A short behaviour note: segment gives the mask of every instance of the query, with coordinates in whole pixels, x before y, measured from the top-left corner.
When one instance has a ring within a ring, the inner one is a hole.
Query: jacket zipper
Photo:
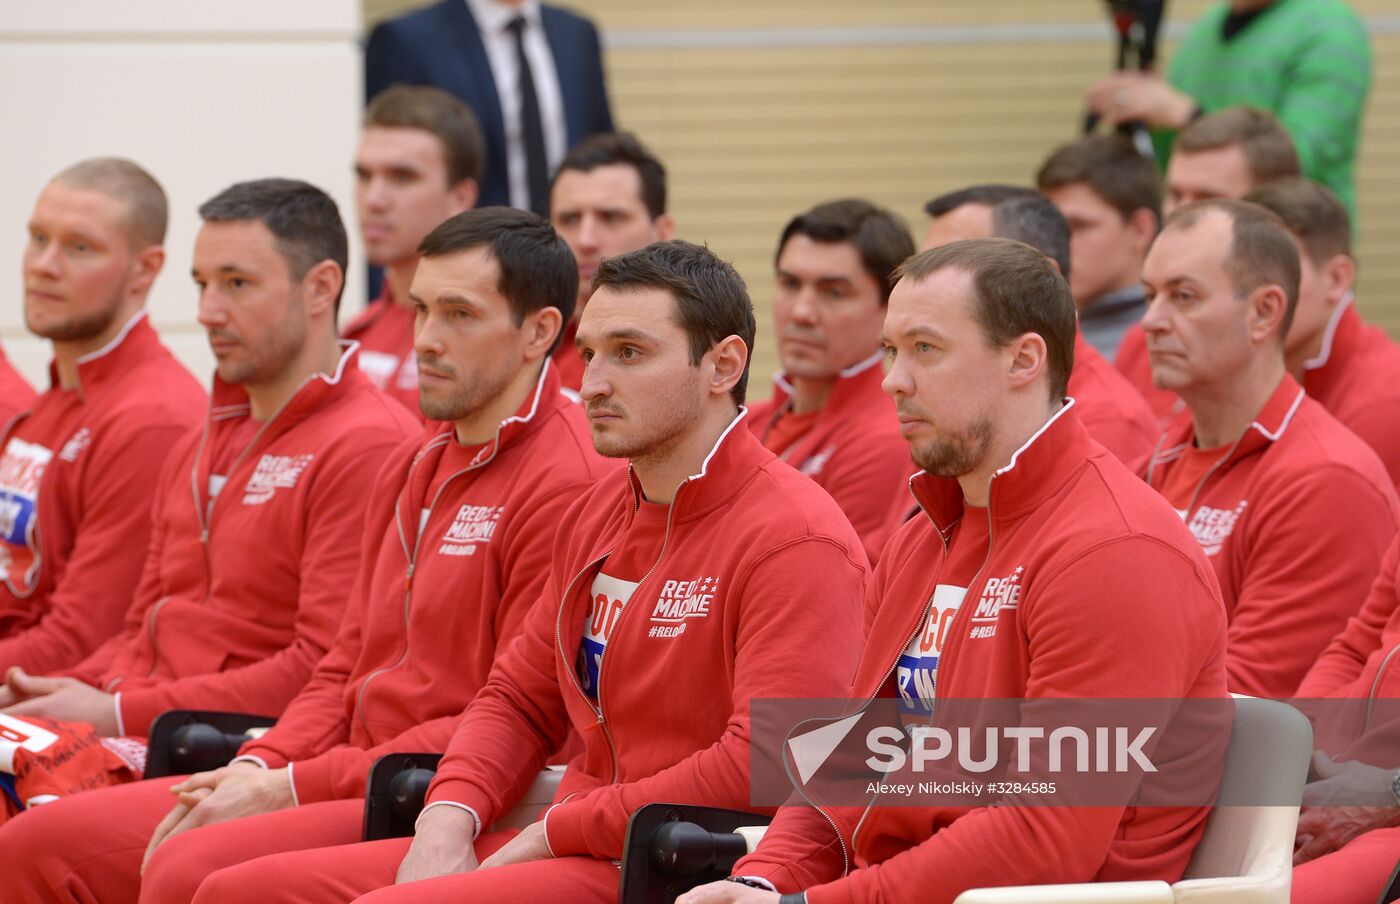
[[[562,619],[565,606],[578,579],[595,565],[605,560],[612,550],[591,562],[571,580],[561,601],[556,622],[556,643],[573,685],[594,712],[610,751],[613,768],[612,784],[618,783],[620,770],[616,745],[607,725],[603,710],[602,685],[603,664],[610,648],[612,637],[620,637],[621,622],[631,608],[630,600],[636,598],[642,587],[660,565],[668,546],[673,514],[684,482],[678,489],[667,511],[667,519],[660,553],[652,565],[639,581],[613,626],[609,638],[610,642],[600,656],[596,707],[588,699],[577,679],[576,670],[567,665],[571,661],[563,647]],[[637,515],[641,503],[634,498],[633,517]]]
[[[404,646],[400,656],[391,664],[371,672],[361,684],[356,695],[355,714],[368,736],[372,734],[364,713],[364,702],[368,688],[374,679],[401,666],[409,654],[409,624],[413,577],[416,570],[416,562],[424,531],[420,529],[410,550],[403,529],[401,505],[395,504],[395,524],[401,545],[408,559],[405,571],[403,604]],[[428,507],[428,518],[421,518],[424,529],[449,483],[480,465],[470,465],[448,476],[439,487]],[[408,480],[411,485],[412,477],[411,472]]]
[[[994,540],[994,522],[991,505],[991,481],[995,481],[995,474],[989,481],[987,516],[988,522],[988,538],[986,554],[982,563],[968,584],[967,589],[969,593],[976,587],[992,556]],[[939,673],[943,671],[945,661],[950,664],[954,661],[952,645],[960,639],[962,631],[956,630],[959,618],[966,608],[966,595],[949,629],[949,648],[940,658]],[[878,798],[876,794],[867,806],[852,833],[851,846],[855,848],[857,837]],[[933,677],[933,710],[929,715],[930,726],[937,711],[938,691],[943,684],[940,673]],[[934,600],[931,596],[922,618],[916,625],[914,632],[906,641],[901,651],[912,641],[927,619]],[[949,548],[949,541],[920,502],[920,509],[924,511],[930,522],[943,540],[945,562]],[[877,694],[893,673],[898,662],[897,658],[877,687]],[[864,706],[868,707],[876,698],[872,697]]]

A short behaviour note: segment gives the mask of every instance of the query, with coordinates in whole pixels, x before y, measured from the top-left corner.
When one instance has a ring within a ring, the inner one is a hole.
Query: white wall
[[[172,204],[166,264],[149,301],[153,319],[168,344],[202,380],[211,372],[212,360],[194,314],[195,295],[188,275],[199,204],[234,181],[271,176],[302,178],[323,188],[336,199],[352,238],[350,278],[344,306],[353,312],[363,300],[363,269],[353,216],[351,162],[361,106],[360,0],[242,0],[233,4],[196,0],[47,0],[37,3],[0,2],[0,80],[6,99],[0,132],[0,287],[0,336],[12,360],[39,389],[47,385],[48,347],[23,329],[20,261],[27,219],[39,190],[52,174],[86,156],[127,156],[151,171],[164,186]]]

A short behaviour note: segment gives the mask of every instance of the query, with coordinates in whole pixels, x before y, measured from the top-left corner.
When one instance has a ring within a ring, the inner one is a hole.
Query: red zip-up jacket
[[[567,766],[556,800],[544,819],[546,839],[554,856],[585,855],[619,860],[630,812],[656,800],[749,810],[749,699],[836,696],[847,688],[859,651],[859,609],[867,568],[859,540],[833,500],[810,480],[778,460],[735,418],[699,471],[680,486],[669,509],[661,552],[613,626],[600,666],[597,705],[584,693],[574,669],[594,578],[635,515],[640,491],[630,470],[608,476],[572,506],[545,591],[527,617],[520,639],[498,659],[484,688],[466,709],[429,792],[429,804],[453,803],[473,809],[480,825],[489,825],[516,801],[572,725],[584,748]],[[674,612],[684,610],[684,631],[676,631]]]
[[[1303,388],[1337,419],[1376,451],[1394,483],[1400,486],[1400,347],[1380,328],[1364,321],[1356,309],[1352,298],[1348,296],[1340,305],[1327,329],[1322,350],[1318,357],[1304,364]]]
[[[1215,567],[1230,620],[1227,661],[1231,691],[1262,697],[1290,696],[1327,644],[1360,608],[1400,520],[1400,506],[1393,486],[1375,453],[1306,394],[1291,377],[1285,376],[1254,421],[1203,478],[1182,516]],[[1165,438],[1147,471],[1147,482],[1160,487],[1195,436],[1190,418],[1183,418]]]
[[[164,348],[143,311],[135,315],[108,346],[78,359],[78,386],[68,391],[59,387],[56,370],[51,367],[52,386],[35,400],[32,408],[10,420],[0,438],[0,490],[9,511],[3,529],[14,540],[32,531],[38,552],[31,561],[7,561],[0,585],[0,671],[19,665],[35,675],[72,667],[121,630],[138,583],[151,530],[151,503],[164,460],[182,436],[196,431],[208,398],[191,374]]]
[[[1153,383],[1145,332],[1140,324],[1134,324],[1125,332],[1113,365],[1141,395],[1153,412],[1158,426],[1165,429],[1174,422],[1185,409],[1185,403],[1174,392],[1157,388]]]
[[[2,349],[0,349],[0,423],[7,423],[19,413],[30,408],[37,398],[37,393],[14,367]]]
[[[419,383],[414,343],[415,313],[413,309],[396,303],[386,279],[379,297],[370,303],[342,332],[343,338],[360,343],[358,359],[360,367],[372,384],[399,401],[416,417],[423,420],[419,403]]]
[[[908,478],[914,471],[908,445],[900,433],[893,399],[880,388],[884,375],[882,352],[842,372],[810,430],[781,453],[779,457],[813,479],[835,499],[862,539],[869,561],[876,562],[887,533],[887,521],[891,500],[902,494]],[[748,424],[761,441],[790,407],[791,387],[781,374],[776,378],[773,399],[751,406]]]
[[[573,500],[616,465],[596,455],[582,410],[562,394],[554,368],[548,366],[522,410],[501,424],[494,441],[482,447],[470,465],[450,476],[433,499],[427,494],[446,447],[455,441],[450,427],[400,446],[380,474],[367,515],[362,566],[335,644],[271,732],[245,746],[240,755],[274,768],[290,764],[298,803],[363,796],[371,763],[386,752],[444,751],[463,709],[484,683],[495,658],[519,632],[520,623],[541,592],[555,547],[555,531]],[[420,533],[423,510],[430,512]]]
[[[1359,759],[1394,769],[1396,754],[1396,738],[1400,731],[1400,631],[1400,535],[1396,535],[1387,552],[1364,605],[1331,642],[1299,686],[1298,698],[1326,698],[1365,701],[1365,706],[1325,704],[1319,707],[1316,744],[1337,759]]]
[[[354,364],[354,344],[350,343],[333,375],[312,375],[231,462],[222,491],[211,502],[210,479],[216,447],[251,416],[245,391],[216,379],[207,426],[173,449],[153,505],[154,526],[145,569],[125,629],[71,672],[104,690],[116,691],[120,733],[143,736],[156,715],[173,708],[228,710],[277,715],[297,693],[331,644],[357,571],[368,487],[389,452],[420,428],[411,415],[372,386]]]
[[[1067,394],[1076,400],[1078,416],[1089,434],[1134,472],[1140,472],[1150,457],[1160,435],[1153,412],[1128,380],[1077,331],[1075,340],[1074,365],[1068,384]]]
[[[1051,419],[990,481],[988,551],[950,627],[938,668],[938,699],[1225,697],[1225,618],[1215,580],[1197,544],[1162,500],[1087,434],[1072,402]],[[754,854],[735,864],[734,875],[764,877],[783,893],[805,890],[811,904],[850,904],[908,900],[944,904],[969,888],[1006,885],[1179,878],[1204,827],[1205,807],[944,807],[898,806],[820,810],[784,807]],[[945,538],[965,509],[959,484],[920,472],[910,483],[922,512],[892,538],[872,579],[866,603],[866,641],[852,696],[871,700],[884,690],[901,653],[925,621],[947,556]],[[997,607],[989,624],[973,601],[1020,575],[1016,604]],[[851,852],[865,865],[852,871]]]

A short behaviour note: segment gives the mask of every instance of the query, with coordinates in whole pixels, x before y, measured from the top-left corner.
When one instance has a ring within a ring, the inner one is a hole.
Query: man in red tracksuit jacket
[[[1269,209],[1282,219],[1298,245],[1301,274],[1298,302],[1284,353],[1289,373],[1300,382],[1306,392],[1376,451],[1394,482],[1400,484],[1400,368],[1400,346],[1381,328],[1363,320],[1356,307],[1353,291],[1357,267],[1351,255],[1351,227],[1346,208],[1327,188],[1300,177],[1271,181],[1245,198]]]
[[[858,610],[866,569],[859,539],[828,494],[767,452],[742,424],[742,400],[755,321],[745,288],[733,269],[699,246],[670,241],[605,261],[576,335],[587,369],[582,387],[596,448],[605,455],[630,458],[631,468],[607,477],[569,509],[544,593],[528,615],[519,641],[497,661],[485,686],[464,713],[418,821],[416,838],[266,857],[211,874],[200,887],[199,901],[346,901],[368,891],[364,901],[608,902],[617,899],[621,850],[630,812],[653,801],[749,808],[749,700],[841,694],[848,685],[859,647]],[[478,832],[510,807],[571,728],[583,745],[564,773],[555,806],[517,836]]]
[[[913,469],[889,398],[879,388],[884,376],[879,338],[893,269],[915,252],[907,227],[894,215],[863,200],[847,199],[820,205],[792,219],[783,230],[775,257],[774,323],[783,370],[776,378],[773,398],[752,407],[748,423],[768,449],[811,478],[837,501],[862,539],[871,562],[877,561],[892,498],[901,494]]]
[[[1315,756],[1312,780],[1304,790],[1294,862],[1291,898],[1297,904],[1369,904],[1377,900],[1389,881],[1400,852],[1400,797],[1397,793],[1395,706],[1400,696],[1396,652],[1400,645],[1400,538],[1391,543],[1366,602],[1308,672],[1298,690],[1298,697],[1343,702],[1314,704],[1326,715],[1340,716],[1345,722],[1322,733],[1324,743],[1336,734],[1352,741],[1345,750],[1331,750],[1326,760]],[[1365,806],[1349,805],[1348,794],[1365,796]]]
[[[1021,241],[1043,252],[1068,280],[1071,270],[1069,225],[1049,199],[1030,188],[984,184],[945,195],[928,202],[926,209],[933,218],[921,248],[928,250],[954,240],[999,237]],[[1160,434],[1151,411],[1122,375],[1076,331],[1073,368],[1067,393],[1076,400],[1080,417],[1090,434],[1131,469],[1139,469],[1149,457]]]
[[[575,255],[579,276],[579,293],[573,318],[565,326],[563,339],[552,357],[564,386],[575,393],[581,386],[585,367],[574,341],[578,322],[592,292],[593,277],[602,259],[639,250],[652,242],[670,240],[677,230],[673,216],[667,212],[667,176],[663,163],[631,132],[611,132],[592,135],[571,148],[559,164],[550,187],[550,220]]]
[[[357,567],[368,485],[390,451],[419,428],[411,415],[371,386],[354,365],[353,350],[336,339],[335,311],[343,284],[346,238],[333,200],[306,182],[271,179],[234,185],[202,205],[192,273],[199,290],[199,315],[218,363],[207,427],[176,444],[165,467],[152,510],[155,521],[143,576],[125,629],[63,677],[40,678],[12,668],[4,690],[8,714],[91,724],[100,735],[142,737],[155,717],[169,708],[226,709],[275,715],[299,692],[335,635]]]
[[[1168,507],[1088,435],[1077,415],[1078,403],[1064,398],[1077,326],[1069,287],[1044,258],[1017,243],[996,239],[957,242],[915,257],[901,268],[885,320],[884,341],[894,361],[885,385],[896,399],[901,427],[922,470],[910,483],[921,512],[892,538],[872,579],[866,606],[866,642],[853,686],[853,698],[902,697],[915,712],[933,713],[937,701],[1009,698],[1224,698],[1224,614],[1209,564]],[[903,806],[783,808],[755,852],[735,865],[732,880],[702,887],[680,898],[682,904],[803,901],[822,904],[911,900],[949,904],[964,890],[985,886],[1179,878],[1204,827],[1206,807],[1065,806],[956,808],[910,801]]]
[[[1180,514],[1215,567],[1230,619],[1227,661],[1231,691],[1258,696],[1290,696],[1325,646],[1360,608],[1400,518],[1395,490],[1376,453],[1305,394],[1285,369],[1284,340],[1298,293],[1299,263],[1293,240],[1278,218],[1258,205],[1214,199],[1185,207],[1171,218],[1149,252],[1144,271],[1150,305],[1143,321],[1156,383],[1179,394],[1191,412],[1169,431],[1147,470],[1147,479]]]
[[[25,379],[15,368],[0,347],[0,424],[7,425],[17,414],[30,408],[37,398],[37,394]]]
[[[574,499],[611,468],[593,451],[582,409],[564,395],[547,356],[574,304],[576,272],[569,249],[547,224],[529,212],[492,208],[460,214],[427,236],[411,295],[425,306],[417,343],[426,372],[424,409],[432,418],[456,424],[402,444],[382,469],[371,498],[362,541],[362,566],[335,644],[271,732],[245,746],[235,764],[187,783],[214,794],[169,820],[175,802],[169,778],[108,789],[35,811],[22,834],[0,850],[7,874],[31,901],[51,900],[49,889],[80,887],[99,900],[189,901],[203,878],[216,869],[275,852],[359,841],[368,769],[380,755],[397,751],[445,750],[461,712],[484,683],[496,655],[508,645],[544,585],[559,523]],[[142,854],[161,820],[158,853],[141,876]],[[463,328],[461,313],[477,313],[490,328]]]
[[[41,673],[72,667],[121,629],[139,579],[151,526],[150,503],[163,462],[178,438],[196,429],[207,398],[195,379],[161,343],[143,311],[147,295],[163,264],[167,209],[163,188],[144,170],[128,160],[101,158],[80,162],[56,176],[42,191],[28,223],[29,239],[24,251],[25,319],[30,331],[53,342],[51,386],[38,398],[22,383],[5,401],[12,409],[0,431],[0,674],[14,666]]]
[[[418,245],[442,221],[475,205],[484,161],[483,139],[472,110],[458,98],[435,87],[396,85],[378,94],[365,109],[361,139],[355,156],[356,206],[365,252],[370,264],[385,268],[381,294],[344,329],[343,336],[360,344],[358,364],[373,384],[403,403],[414,414],[419,415],[419,386],[414,349],[414,306],[407,294],[419,259]]]

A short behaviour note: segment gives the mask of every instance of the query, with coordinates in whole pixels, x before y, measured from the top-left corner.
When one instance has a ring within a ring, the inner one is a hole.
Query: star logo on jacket
[[[1206,556],[1213,556],[1219,553],[1224,543],[1232,533],[1239,519],[1247,506],[1247,500],[1243,500],[1233,509],[1219,509],[1203,506],[1197,509],[1188,524],[1189,529],[1201,545]]]
[[[837,449],[833,444],[824,448],[816,454],[804,460],[799,468],[800,472],[810,477],[814,477],[820,474]]]
[[[306,454],[294,456],[284,456],[264,454],[258,463],[254,472],[245,486],[244,505],[259,505],[271,500],[278,489],[291,489],[295,487],[301,475],[314,459],[314,454]]]
[[[82,452],[91,444],[91,432],[87,427],[83,427],[74,433],[61,449],[59,456],[64,462],[74,463]]]
[[[659,638],[670,638],[679,636],[684,633],[690,620],[707,618],[710,612],[710,606],[719,591],[719,579],[711,576],[686,580],[666,580],[653,609],[648,637]]]
[[[458,556],[470,556],[476,553],[478,545],[489,543],[494,534],[504,510],[504,506],[488,506],[465,504],[460,506],[451,525],[443,537],[438,551],[439,555]]]
[[[969,632],[969,639],[983,639],[995,636],[999,617],[1003,611],[1017,609],[1022,587],[1021,582],[1024,572],[1024,566],[1017,566],[1011,574],[1006,577],[989,579],[984,588],[971,617],[972,626]]]

